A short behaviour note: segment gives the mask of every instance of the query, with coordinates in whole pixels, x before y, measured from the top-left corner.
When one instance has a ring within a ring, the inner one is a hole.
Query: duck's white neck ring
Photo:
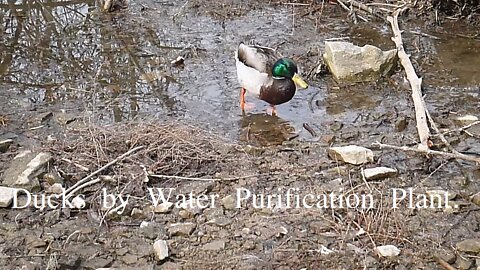
[[[286,77],[280,77],[272,76],[273,79],[280,80],[286,79]]]

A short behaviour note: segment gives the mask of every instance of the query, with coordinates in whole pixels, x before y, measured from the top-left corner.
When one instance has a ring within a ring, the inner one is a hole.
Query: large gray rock
[[[3,178],[3,184],[7,186],[14,187],[24,188],[30,191],[38,191],[40,188],[38,177],[44,173],[48,172],[50,164],[52,160],[52,154],[43,152],[37,153],[26,151],[17,155],[11,162],[9,166],[5,172]]]
[[[328,149],[328,154],[332,159],[356,165],[365,164],[363,163],[373,162],[373,152],[367,148],[354,145],[348,145],[350,146],[336,147],[332,147]]]
[[[336,81],[350,83],[370,81],[374,81],[388,74],[396,62],[397,56],[396,48],[385,52],[375,46],[367,45],[360,47],[348,42],[325,42],[325,51],[323,57],[325,62]]]

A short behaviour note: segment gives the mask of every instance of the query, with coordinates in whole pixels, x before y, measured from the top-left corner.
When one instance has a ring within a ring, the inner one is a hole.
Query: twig
[[[437,256],[435,256],[436,261],[445,269],[448,270],[457,270],[457,269],[453,267],[447,262]]]
[[[206,178],[186,177],[170,175],[149,175],[150,177],[159,178],[175,179],[184,180],[203,181],[233,181],[242,179],[255,177],[269,175],[274,175],[274,173],[268,173],[264,174],[259,174],[243,176],[238,177],[222,178]]]
[[[303,123],[303,127],[314,137],[317,137],[318,135],[308,123]]]
[[[128,151],[110,162],[102,167],[93,172],[76,183],[65,191],[66,197],[67,199],[71,197],[77,190],[86,186],[96,183],[101,180],[97,179],[93,180],[94,181],[87,182],[88,180],[109,167],[122,160],[126,157],[130,155],[139,150],[143,149],[146,146],[138,146]]]
[[[91,170],[85,166],[84,166],[73,161],[66,158],[61,158],[61,160],[73,165],[77,167],[83,171],[88,172]]]
[[[441,156],[449,158],[462,159],[464,160],[473,161],[479,164],[480,164],[480,158],[475,157],[459,153],[458,154],[439,151],[427,149],[418,148],[414,148],[405,146],[397,146],[385,144],[379,143],[381,142],[377,142],[372,144],[373,147],[379,147],[379,148],[399,150],[409,152],[413,152],[420,153],[428,155],[432,155]]]
[[[460,128],[452,130],[447,131],[443,133],[442,134],[442,135],[446,135],[454,132],[457,131],[461,132],[464,131],[469,128],[476,125],[480,124],[480,121],[476,121],[472,123],[464,126]]]
[[[409,82],[412,90],[412,96],[415,108],[417,127],[418,132],[420,140],[419,148],[423,150],[428,150],[429,148],[428,144],[430,133],[427,122],[424,104],[421,91],[421,86],[422,80],[416,75],[415,70],[409,58],[404,49],[401,34],[398,23],[398,16],[402,9],[397,9],[392,16],[388,16],[387,19],[391,25],[394,36],[392,39],[396,45],[400,62],[404,68]]]

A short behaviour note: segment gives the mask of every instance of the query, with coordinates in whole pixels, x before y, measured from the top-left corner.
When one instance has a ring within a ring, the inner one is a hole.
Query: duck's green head
[[[272,68],[272,76],[276,78],[288,78],[293,80],[296,85],[300,88],[307,88],[308,84],[297,74],[298,70],[298,69],[295,63],[291,60],[287,58],[281,58],[275,62]]]

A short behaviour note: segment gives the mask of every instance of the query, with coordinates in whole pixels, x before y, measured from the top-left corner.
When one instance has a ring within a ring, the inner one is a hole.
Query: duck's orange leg
[[[255,107],[253,103],[249,103],[245,102],[245,99],[246,89],[242,87],[240,97],[240,106],[243,112],[246,109],[253,109]]]
[[[240,106],[243,111],[245,108],[245,96],[246,92],[245,88],[242,87],[241,89],[240,100]]]

